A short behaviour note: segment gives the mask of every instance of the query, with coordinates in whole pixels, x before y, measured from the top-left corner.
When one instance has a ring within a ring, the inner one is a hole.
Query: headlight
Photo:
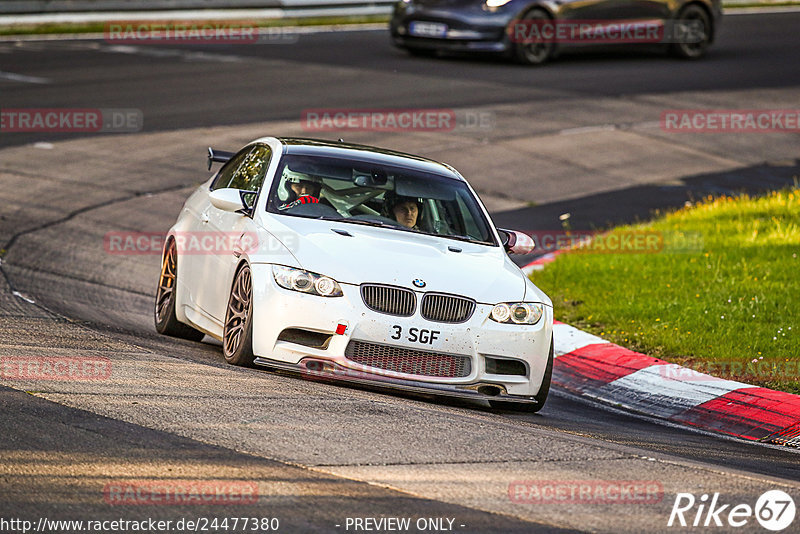
[[[495,321],[501,323],[528,324],[527,325],[536,324],[542,317],[544,310],[543,305],[539,303],[533,303],[518,302],[514,303],[501,303],[494,306],[489,317]]]
[[[275,280],[278,285],[286,289],[327,297],[335,297],[342,296],[342,289],[336,281],[329,277],[299,269],[277,265],[273,265],[273,275]]]
[[[509,2],[511,0],[486,0],[486,6],[492,8],[500,7],[503,6]]]

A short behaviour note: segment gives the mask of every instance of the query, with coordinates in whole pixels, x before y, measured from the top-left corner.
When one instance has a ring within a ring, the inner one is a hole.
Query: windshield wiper
[[[472,236],[467,235],[449,234],[441,234],[441,236],[458,240],[472,242],[477,242],[486,243]]]
[[[450,238],[456,240],[469,242],[482,244],[487,245],[493,245],[492,242],[476,238],[472,236],[455,234],[451,235],[444,234],[440,234],[441,237]]]
[[[355,219],[344,217],[320,217],[321,220],[336,222],[341,222],[379,227],[407,231],[424,235],[448,238],[456,240],[484,244],[491,245],[492,243],[474,237],[469,235],[449,234],[439,234],[427,232],[421,232],[418,230],[406,228],[398,223],[394,224],[376,220],[362,219]]]
[[[341,222],[364,225],[388,228],[392,228],[396,229],[399,228],[397,225],[391,224],[381,221],[377,221],[365,219],[355,219],[344,217],[332,218],[334,217],[321,217],[322,220],[337,222]]]

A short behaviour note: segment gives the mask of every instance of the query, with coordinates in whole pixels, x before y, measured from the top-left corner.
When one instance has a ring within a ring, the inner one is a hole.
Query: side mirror
[[[231,212],[237,212],[246,211],[250,209],[245,202],[243,194],[247,194],[248,192],[232,188],[222,188],[210,192],[209,197],[212,205],[221,210]]]
[[[531,237],[524,233],[518,231],[502,229],[497,228],[501,238],[501,242],[507,252],[520,255],[527,254],[533,251],[535,247],[535,242]]]

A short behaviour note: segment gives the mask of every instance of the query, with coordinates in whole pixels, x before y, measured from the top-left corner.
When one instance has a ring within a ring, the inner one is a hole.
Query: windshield
[[[496,245],[488,222],[469,188],[460,180],[406,168],[319,156],[286,155],[282,160],[272,185],[267,206],[268,211],[290,216],[334,220],[355,224],[364,224],[445,237],[490,245]]]

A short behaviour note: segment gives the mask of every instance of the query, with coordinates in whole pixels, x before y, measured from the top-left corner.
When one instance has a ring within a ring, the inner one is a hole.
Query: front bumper
[[[453,9],[397,5],[390,24],[390,31],[393,42],[397,47],[462,52],[506,52],[509,48],[509,43],[506,37],[506,30],[513,17],[512,13],[482,11],[480,7]],[[410,25],[417,22],[445,24],[447,28],[446,33],[438,37],[411,35]]]
[[[253,347],[257,364],[299,372],[311,378],[330,378],[397,389],[471,398],[529,401],[538,393],[546,368],[552,334],[552,308],[544,306],[545,313],[536,325],[499,324],[488,318],[493,304],[478,304],[471,318],[464,323],[453,324],[430,321],[420,316],[418,308],[412,317],[398,317],[373,311],[363,303],[359,286],[342,284],[343,297],[326,298],[283,289],[275,284],[270,264],[255,264],[251,266],[254,295],[253,318]],[[399,371],[395,368],[366,366],[347,357],[347,348],[352,341],[395,349],[400,352],[427,353],[433,359],[450,356],[469,360],[464,373],[453,373],[448,376],[434,376]],[[513,364],[514,374],[498,374],[498,361]],[[411,337],[422,341],[411,342]]]
[[[501,53],[507,52],[509,49],[508,43],[504,41],[482,40],[451,40],[411,37],[393,36],[393,41],[394,45],[400,48],[404,48],[432,50],[438,50],[450,52],[478,52]]]

